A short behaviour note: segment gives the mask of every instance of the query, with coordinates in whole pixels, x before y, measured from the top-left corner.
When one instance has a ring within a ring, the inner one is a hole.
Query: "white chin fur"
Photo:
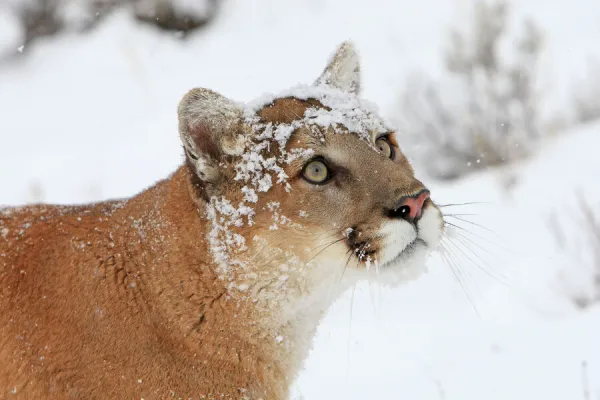
[[[425,209],[421,218],[418,222],[418,234],[412,225],[405,221],[395,221],[385,223],[380,232],[381,236],[385,237],[378,261],[380,267],[375,279],[382,284],[394,286],[402,282],[416,278],[426,271],[425,264],[429,252],[437,248],[441,240],[442,232],[442,221],[440,213],[436,208],[430,206]]]
[[[417,237],[417,233],[413,226],[407,222],[402,220],[397,220],[384,223],[380,231],[379,236],[384,238],[382,247],[378,256],[378,262],[380,266],[384,266],[393,261],[404,251],[409,244],[415,241]]]

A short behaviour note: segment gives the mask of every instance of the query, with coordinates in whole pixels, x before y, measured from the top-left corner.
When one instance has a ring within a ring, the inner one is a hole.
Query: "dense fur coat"
[[[420,271],[428,252],[439,244],[443,218],[400,150],[395,134],[357,94],[360,87],[358,58],[351,44],[343,43],[315,84],[243,106],[207,89],[191,90],[179,104],[179,131],[187,161],[172,176],[130,199],[75,207],[40,205],[0,210],[0,399],[161,399],[165,398],[283,400],[302,366],[321,316],[337,295],[360,278],[395,284]]]

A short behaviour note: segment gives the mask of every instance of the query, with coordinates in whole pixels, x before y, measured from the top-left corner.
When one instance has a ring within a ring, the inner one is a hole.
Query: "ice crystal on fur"
[[[244,201],[246,202],[250,202],[255,203],[258,201],[258,197],[255,190],[251,189],[246,186],[242,187],[242,191],[244,194]]]
[[[291,219],[279,213],[280,203],[278,202],[269,202],[267,205],[268,211],[272,212],[272,216],[273,224],[269,228],[269,230],[278,230],[280,225],[288,225],[292,227],[293,223]]]
[[[246,123],[253,127],[253,137],[247,141],[247,147],[235,167],[236,171],[235,179],[244,181],[247,185],[245,191],[254,190],[258,192],[266,192],[273,186],[273,176],[277,183],[283,183],[289,191],[290,186],[286,183],[288,178],[282,166],[300,158],[306,158],[313,154],[312,149],[294,149],[290,151],[285,150],[287,143],[293,132],[301,127],[308,127],[333,128],[337,133],[353,132],[366,142],[373,146],[373,135],[387,132],[391,130],[376,114],[376,108],[354,95],[326,86],[298,86],[285,93],[280,94],[276,97],[264,96],[259,100],[252,103],[245,109]],[[292,97],[304,100],[312,98],[319,100],[325,108],[308,108],[303,117],[288,124],[283,123],[275,125],[270,122],[266,123],[260,121],[257,112],[265,106],[272,103],[275,98]],[[270,150],[275,141],[278,145],[279,152],[277,156],[266,157],[262,152]],[[338,129],[343,126],[345,130]]]
[[[229,258],[232,254],[246,250],[245,240],[243,236],[233,232],[230,228],[233,226],[239,227],[244,224],[243,220],[245,216],[248,224],[252,224],[252,218],[255,213],[253,209],[241,203],[236,209],[227,199],[213,197],[206,208],[207,217],[212,223],[212,228],[209,234],[209,242],[212,254],[222,270],[222,272],[227,272],[228,266],[232,260]]]
[[[301,100],[316,99],[327,108],[311,108],[307,109],[303,118],[292,123],[279,125],[276,139],[280,146],[284,147],[292,133],[297,127],[316,125],[323,128],[333,127],[338,133],[343,132],[335,128],[342,126],[348,131],[356,134],[362,139],[372,145],[372,139],[371,135],[385,133],[392,130],[378,115],[378,110],[375,105],[353,94],[325,85],[314,86],[310,85],[299,85],[276,95],[265,95],[249,104],[246,113],[246,118],[252,122],[256,122],[255,113],[265,106],[273,103],[277,98],[293,97]]]

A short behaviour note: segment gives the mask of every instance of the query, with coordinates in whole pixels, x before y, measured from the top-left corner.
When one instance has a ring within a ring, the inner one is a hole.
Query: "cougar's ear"
[[[195,166],[196,173],[201,181],[213,187],[218,183],[222,174],[219,166],[224,157],[238,155],[244,151],[245,137],[242,132],[243,126],[243,107],[235,102],[213,91],[206,89],[193,89],[184,96],[178,107],[179,127],[179,134],[189,162]]]
[[[349,40],[339,45],[336,51],[330,60],[327,66],[315,83],[315,85],[328,85],[334,87],[343,91],[358,94],[360,90],[360,68],[358,55],[353,44]]]

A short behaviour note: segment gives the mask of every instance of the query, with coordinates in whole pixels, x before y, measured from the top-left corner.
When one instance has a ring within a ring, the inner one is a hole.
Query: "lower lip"
[[[397,261],[403,257],[407,251],[411,251],[412,250],[417,246],[421,245],[423,246],[427,246],[425,241],[421,238],[417,238],[408,244],[402,251],[397,254],[397,256],[387,263],[382,266],[393,263]]]

